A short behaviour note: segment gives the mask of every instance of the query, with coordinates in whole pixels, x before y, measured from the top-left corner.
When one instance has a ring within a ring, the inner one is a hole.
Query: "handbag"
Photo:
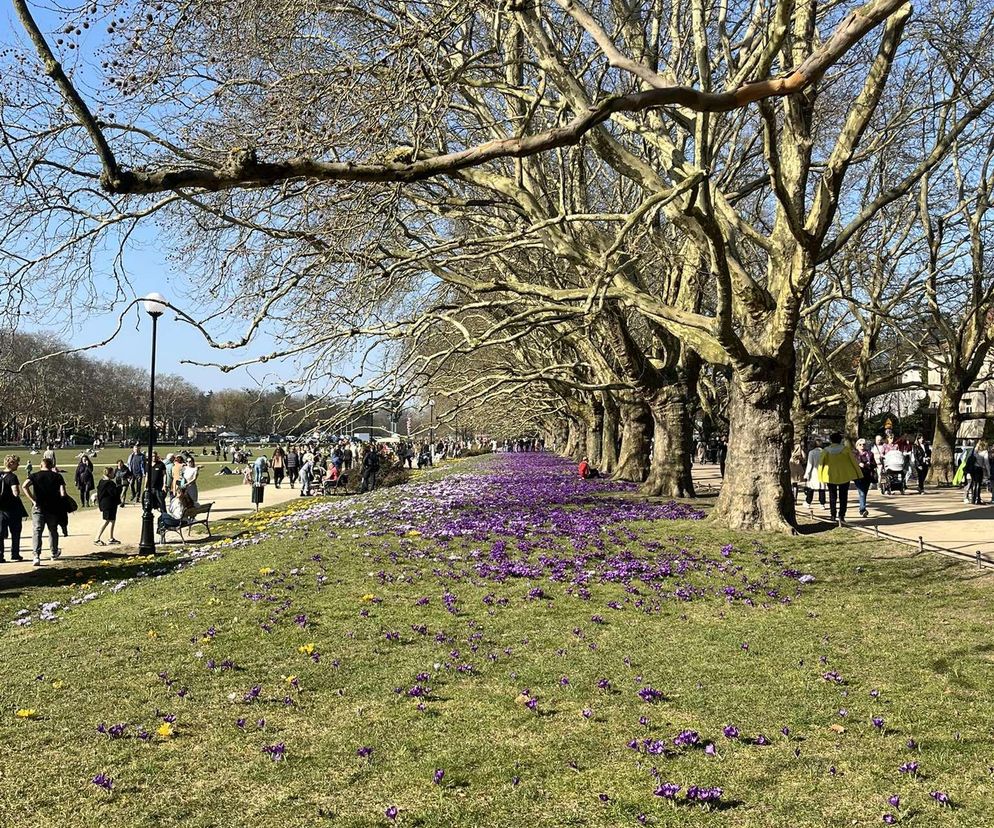
[[[78,505],[74,499],[70,495],[66,494],[61,500],[61,504],[65,513],[70,514],[78,510]]]

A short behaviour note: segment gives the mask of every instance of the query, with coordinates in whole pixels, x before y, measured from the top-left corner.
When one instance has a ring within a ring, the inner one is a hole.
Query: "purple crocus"
[[[936,790],[930,792],[929,795],[935,802],[942,806],[947,806],[951,804],[951,800],[949,796],[946,792]]]
[[[444,769],[435,769],[433,776],[433,784],[437,785],[441,784],[444,777],[445,773]]]
[[[283,761],[285,759],[286,751],[285,743],[281,742],[270,745],[262,746],[262,752],[266,754],[275,762]]]
[[[642,700],[648,703],[654,703],[663,699],[664,695],[662,692],[655,689],[650,686],[647,686],[640,689],[637,694]]]
[[[675,799],[681,788],[681,786],[672,782],[663,782],[654,791],[654,795],[658,796],[662,798],[671,800]]]
[[[361,758],[370,759],[373,753],[373,748],[370,746],[360,746],[356,751],[357,757]]]
[[[112,790],[114,782],[110,776],[102,772],[95,775],[91,781],[91,783],[109,792]]]
[[[900,796],[895,794],[888,797],[888,802],[892,807],[896,808],[900,807]]]
[[[723,729],[723,734],[726,738],[731,739],[737,739],[739,736],[739,731],[737,727],[732,724],[728,724]]]
[[[398,810],[396,806],[392,805],[385,808],[385,814],[386,818],[392,821],[396,820],[398,814]]]

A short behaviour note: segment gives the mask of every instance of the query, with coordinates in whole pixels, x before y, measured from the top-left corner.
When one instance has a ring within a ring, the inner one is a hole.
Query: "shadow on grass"
[[[159,553],[150,560],[143,556],[139,561],[134,553],[101,552],[66,559],[54,565],[50,564],[23,573],[13,574],[0,580],[0,599],[17,598],[32,590],[79,584],[86,581],[122,580],[136,577],[139,571],[147,571],[153,567],[158,575],[170,572],[186,560],[184,556],[167,553]],[[182,552],[184,547],[178,545],[175,551]]]

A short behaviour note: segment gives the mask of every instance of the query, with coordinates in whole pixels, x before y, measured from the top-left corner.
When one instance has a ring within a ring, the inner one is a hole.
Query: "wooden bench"
[[[214,502],[201,503],[196,509],[195,512],[182,520],[178,525],[166,527],[159,527],[159,533],[160,543],[165,543],[166,533],[171,532],[179,534],[181,542],[185,543],[187,539],[183,533],[183,529],[188,529],[196,525],[202,525],[206,528],[208,538],[213,537],[209,525],[210,513]]]

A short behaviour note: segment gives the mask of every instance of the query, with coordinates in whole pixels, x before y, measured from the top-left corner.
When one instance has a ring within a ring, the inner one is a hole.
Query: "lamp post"
[[[160,293],[150,293],[142,300],[145,310],[152,320],[152,335],[149,416],[149,439],[143,502],[142,523],[139,550],[141,554],[155,554],[155,538],[153,517],[151,484],[152,478],[152,457],[155,439],[154,409],[155,391],[155,373],[157,322],[166,310],[166,300]]]
[[[430,437],[429,435],[430,452],[433,456],[434,452],[434,406],[435,404],[433,399],[429,399],[430,415]]]
[[[374,401],[374,394],[372,390],[369,393],[369,403],[368,426],[368,439],[371,444],[373,441],[373,436],[372,434],[374,422],[374,413],[373,409]]]

